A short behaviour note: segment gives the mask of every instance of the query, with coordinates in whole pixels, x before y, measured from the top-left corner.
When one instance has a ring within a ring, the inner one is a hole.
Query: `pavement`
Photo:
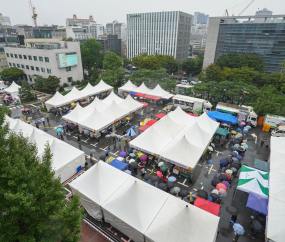
[[[239,211],[238,218],[238,222],[245,228],[245,234],[239,238],[238,242],[259,241],[264,241],[265,239],[264,235],[259,235],[254,241],[251,237],[250,228],[250,220],[257,214],[252,210],[250,210],[245,207],[247,200],[248,194],[244,192],[236,190],[238,179],[238,177],[233,179],[230,188],[227,189],[227,197],[223,198],[221,202],[221,207],[219,215],[220,219],[218,230],[219,232],[216,241],[221,242],[232,241],[234,234],[232,227],[229,222],[231,217],[226,211],[226,207],[232,205],[236,207]],[[185,189],[189,191],[194,191],[199,189],[203,189],[209,193],[213,188],[210,183],[216,173],[218,173],[220,159],[228,157],[231,152],[230,148],[216,146],[212,155],[213,165],[209,172],[207,168],[206,161],[207,160],[201,159],[194,170],[193,174],[192,183],[189,183],[188,179],[171,173],[171,176],[175,176],[177,179],[175,186]],[[85,138],[84,135],[81,135],[81,143],[78,145],[77,138],[74,133],[68,134],[64,132],[64,141],[73,146],[85,152],[88,164],[85,169],[88,169],[98,161],[100,156],[105,154],[108,148],[112,156],[117,157],[120,151],[124,149],[123,144],[117,141],[113,144],[111,140],[109,147],[105,138],[100,138],[99,142],[94,139]],[[259,145],[261,137],[269,137],[270,133],[262,132],[260,125],[256,128],[252,128],[247,136],[249,149],[247,150],[241,164],[246,164],[253,168],[254,158],[267,161],[269,156],[269,149],[265,146],[270,144],[268,140],[261,149],[260,145]],[[41,124],[40,129],[53,136],[58,137],[53,127],[60,125],[64,120],[62,119],[56,120],[54,114],[39,113],[35,114],[30,114],[30,120],[33,122],[40,120],[41,116],[48,116],[51,121],[44,126]],[[140,115],[136,114],[129,126],[121,127],[116,130],[116,134],[121,135],[134,124],[137,127],[138,122],[144,118]],[[89,162],[89,152],[91,149],[95,149],[96,153],[93,161]],[[20,108],[12,109],[12,118],[21,114]],[[146,166],[147,175],[153,173],[152,166],[148,165]],[[147,109],[147,117],[151,113],[150,109],[154,104],[150,104]],[[157,114],[163,106],[157,105],[157,109],[155,114]],[[138,171],[137,178],[141,179],[140,171]],[[106,229],[108,225],[102,226]],[[26,104],[25,108],[30,106]],[[38,104],[32,104],[35,106]]]

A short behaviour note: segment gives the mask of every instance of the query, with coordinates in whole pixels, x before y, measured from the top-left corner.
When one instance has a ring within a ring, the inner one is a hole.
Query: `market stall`
[[[261,196],[251,192],[249,192],[249,194],[246,206],[248,208],[264,215],[267,216],[268,210],[268,198],[263,196]]]
[[[218,128],[216,132],[216,134],[218,134],[222,136],[225,136],[226,137],[229,132],[229,130],[221,128]]]
[[[138,87],[129,80],[127,80],[129,81],[122,86],[123,87],[118,88],[118,93],[120,94],[125,92],[127,95],[130,91],[131,92],[137,89]]]
[[[82,109],[84,109],[84,110],[90,113],[94,111],[95,107],[98,111],[102,112],[101,111],[105,110],[108,106],[109,105],[105,103],[101,101],[100,101],[98,97],[95,97],[94,101],[90,104]]]
[[[70,102],[66,97],[62,95],[57,91],[56,91],[55,95],[50,99],[45,102],[45,104],[48,112],[51,108],[55,108],[63,106],[70,103]]]
[[[127,110],[130,110],[131,112],[135,112],[144,107],[144,105],[136,101],[129,95],[128,95],[126,99],[121,102],[120,103],[119,105],[123,108]]]
[[[113,159],[109,164],[110,165],[117,169],[121,170],[122,171],[126,169],[129,165],[126,163],[117,159]]]
[[[230,114],[223,113],[216,111],[210,111],[209,113],[208,111],[208,116],[217,120],[228,123],[235,124],[237,123],[238,119],[238,118]]]
[[[270,163],[260,160],[256,158],[255,159],[253,167],[254,168],[262,171],[269,172],[269,169]]]
[[[18,96],[19,88],[21,88],[21,86],[20,86],[13,81],[12,83],[8,88],[4,89],[5,92],[10,94],[12,97],[13,98],[17,98]]]

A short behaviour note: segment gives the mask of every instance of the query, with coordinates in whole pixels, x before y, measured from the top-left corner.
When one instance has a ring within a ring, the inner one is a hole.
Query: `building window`
[[[51,74],[51,69],[47,69],[47,73]]]
[[[17,64],[17,67],[20,68],[20,64]]]
[[[49,58],[47,57],[45,57],[45,62],[49,62]]]
[[[27,56],[25,55],[23,55],[24,59],[27,59]]]
[[[13,63],[13,67],[16,67],[15,63]]]
[[[1,69],[5,69],[9,68],[8,64],[7,66],[1,66]]]
[[[32,60],[32,56],[28,55],[30,56],[28,56],[29,60]]]
[[[67,72],[71,71],[71,67],[66,67],[66,72]]]
[[[7,60],[5,57],[4,59],[0,59],[0,62],[6,62]]]
[[[7,52],[6,56],[9,57],[9,54]]]
[[[26,69],[29,69],[29,67],[30,66],[26,65]]]
[[[34,61],[37,61],[37,56],[33,56]]]
[[[12,66],[12,63],[9,63],[10,66]]]
[[[43,57],[39,57],[39,61],[43,61]]]
[[[35,67],[31,66],[31,70],[34,70],[34,68]]]
[[[36,67],[36,71],[40,71],[39,67]]]
[[[10,54],[11,58],[15,57],[13,55],[13,54]]]
[[[41,68],[41,71],[44,72],[45,72],[45,68]]]
[[[72,82],[72,77],[68,77],[67,80],[69,83]]]
[[[22,55],[19,54],[19,58],[22,59]]]
[[[15,58],[18,58],[17,54],[14,54]]]
[[[22,69],[25,69],[25,66],[23,64],[21,65]]]

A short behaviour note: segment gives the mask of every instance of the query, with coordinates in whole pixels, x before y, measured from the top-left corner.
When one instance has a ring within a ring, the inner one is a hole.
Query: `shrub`
[[[69,84],[68,83],[64,83],[63,86],[64,87],[69,87]]]
[[[80,85],[81,83],[80,79],[79,81],[78,79],[76,82],[77,85]]]
[[[83,85],[87,85],[88,84],[88,80],[84,79],[81,81],[82,86]]]
[[[43,112],[47,112],[47,111],[46,107],[42,107],[39,109]]]
[[[61,94],[64,96],[65,95],[70,92],[68,91],[63,91]]]
[[[59,92],[60,92],[64,91],[64,87],[62,86],[59,87]]]
[[[73,86],[77,85],[76,81],[72,81],[71,85]]]

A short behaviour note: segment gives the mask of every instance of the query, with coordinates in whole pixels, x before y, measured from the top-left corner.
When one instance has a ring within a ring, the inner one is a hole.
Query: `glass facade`
[[[257,53],[261,57],[262,57],[266,65],[266,69],[265,71],[269,73],[274,72],[280,72],[282,68],[278,65],[285,59],[285,23],[239,23],[235,24],[221,24],[219,29],[219,33],[215,57],[215,62],[220,55],[235,52],[242,54],[243,53]]]

